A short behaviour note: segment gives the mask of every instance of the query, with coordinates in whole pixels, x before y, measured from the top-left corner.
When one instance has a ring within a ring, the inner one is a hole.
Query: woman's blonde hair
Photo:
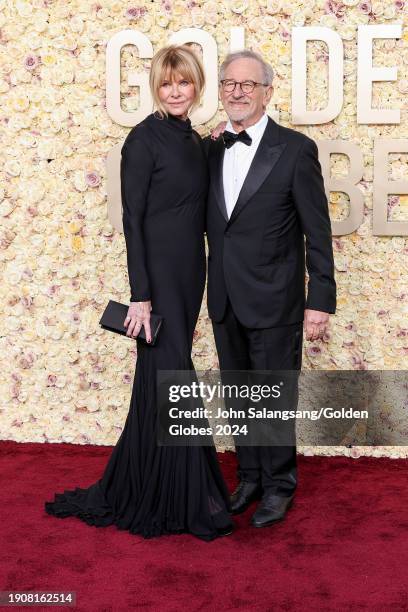
[[[149,83],[154,103],[159,113],[167,117],[167,113],[162,104],[159,97],[159,89],[166,77],[172,79],[174,73],[178,73],[189,82],[193,83],[195,91],[195,97],[189,112],[199,106],[201,97],[205,84],[205,78],[203,66],[200,58],[188,45],[170,45],[159,50],[154,56],[152,60],[149,78]]]

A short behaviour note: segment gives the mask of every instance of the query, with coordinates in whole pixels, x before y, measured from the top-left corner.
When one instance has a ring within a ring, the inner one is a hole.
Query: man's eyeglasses
[[[224,79],[220,81],[224,92],[229,93],[234,92],[236,85],[240,86],[241,90],[244,94],[248,94],[253,92],[255,87],[260,85],[263,86],[267,86],[267,83],[263,83],[255,82],[251,80],[247,80],[242,82],[238,82],[234,80],[230,79]]]

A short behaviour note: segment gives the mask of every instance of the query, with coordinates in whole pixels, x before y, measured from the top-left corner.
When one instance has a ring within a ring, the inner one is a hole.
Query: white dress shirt
[[[258,122],[249,127],[245,130],[253,140],[249,146],[242,142],[238,141],[229,148],[225,149],[223,164],[223,180],[224,194],[228,217],[230,217],[235,205],[253,159],[268,122],[268,117],[265,112]],[[237,133],[229,120],[225,129],[230,132]]]

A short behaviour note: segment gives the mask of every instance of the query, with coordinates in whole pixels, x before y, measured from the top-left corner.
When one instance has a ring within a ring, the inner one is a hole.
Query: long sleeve
[[[318,157],[318,151],[316,143],[311,139],[306,137],[299,153],[294,175],[292,192],[304,235],[306,239],[306,262],[309,278],[306,304],[306,308],[334,314],[336,307],[336,285],[334,277],[334,265],[331,226],[321,167]]]
[[[121,177],[121,189],[123,226],[126,244],[128,273],[131,292],[130,301],[147,301],[151,299],[151,292],[147,264],[146,249],[143,228],[143,221],[146,209],[149,188],[154,165],[154,156],[148,144],[148,131],[145,126],[137,126],[127,137],[121,151],[122,156],[120,173]]]

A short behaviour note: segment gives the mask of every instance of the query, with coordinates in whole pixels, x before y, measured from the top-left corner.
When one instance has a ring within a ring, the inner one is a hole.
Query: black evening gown
[[[171,115],[162,119],[154,112],[130,131],[122,147],[121,176],[123,219],[131,297],[131,301],[151,300],[153,312],[163,315],[164,321],[156,346],[144,346],[138,342],[138,354],[129,411],[123,430],[100,479],[86,489],[79,487],[56,494],[53,502],[45,502],[46,513],[59,517],[75,516],[91,525],[104,526],[114,524],[119,528],[147,538],[172,533],[190,533],[204,540],[212,540],[232,527],[228,492],[220,470],[214,446],[159,446],[157,442],[156,421],[156,370],[194,370],[191,355],[193,334],[199,314],[205,283],[204,219],[208,182],[207,166],[199,134],[192,129],[191,122]]]

